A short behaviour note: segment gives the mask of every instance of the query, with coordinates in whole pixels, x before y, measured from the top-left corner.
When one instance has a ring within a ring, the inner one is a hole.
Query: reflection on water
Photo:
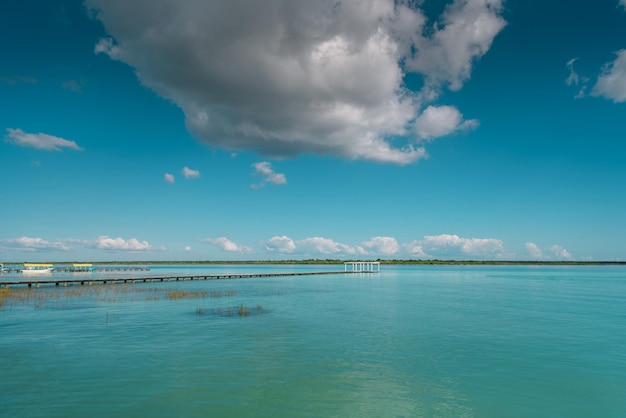
[[[36,277],[48,277],[52,275],[52,271],[46,271],[26,270],[22,270],[21,273],[24,276],[35,278]]]

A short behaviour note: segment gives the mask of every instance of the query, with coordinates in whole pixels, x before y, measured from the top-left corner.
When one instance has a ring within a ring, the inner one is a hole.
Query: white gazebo
[[[344,270],[354,272],[380,272],[380,262],[376,261],[351,261],[349,262],[344,262]]]

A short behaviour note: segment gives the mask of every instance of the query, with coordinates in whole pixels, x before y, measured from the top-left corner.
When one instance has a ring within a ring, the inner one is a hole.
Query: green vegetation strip
[[[216,260],[159,261],[134,261],[130,262],[110,261],[46,261],[46,263],[55,264],[90,263],[97,265],[111,265],[122,266],[145,265],[341,265],[345,262],[375,261],[385,265],[557,265],[626,265],[626,261],[577,261],[515,260],[441,260],[437,259],[425,260],[382,259],[370,260],[351,260],[329,259],[308,259],[304,260],[262,260],[240,261]],[[5,262],[5,265],[12,264],[22,264],[22,262]]]

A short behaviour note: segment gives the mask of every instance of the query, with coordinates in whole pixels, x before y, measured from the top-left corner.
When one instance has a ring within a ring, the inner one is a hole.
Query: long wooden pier
[[[7,288],[14,286],[40,287],[42,285],[66,286],[71,285],[114,284],[119,283],[147,283],[160,282],[183,281],[206,280],[242,279],[251,278],[274,277],[299,276],[322,275],[342,274],[345,275],[360,273],[373,273],[375,272],[347,271],[328,271],[326,272],[302,272],[280,273],[261,273],[239,274],[230,273],[222,274],[198,275],[185,275],[163,276],[124,278],[90,278],[86,277],[65,279],[56,279],[52,278],[48,279],[28,280],[0,281],[0,286]]]

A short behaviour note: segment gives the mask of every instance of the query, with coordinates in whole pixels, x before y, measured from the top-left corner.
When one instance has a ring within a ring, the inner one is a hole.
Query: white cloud
[[[192,251],[192,247],[190,246],[185,246],[184,249],[185,252],[190,252]]]
[[[525,247],[530,257],[533,258],[538,259],[543,258],[543,253],[541,249],[534,243],[530,242],[525,243]]]
[[[167,173],[165,174],[164,175],[164,179],[167,183],[172,184],[175,182],[175,178],[172,174],[168,173]]]
[[[451,258],[458,257],[468,257],[466,256],[487,258],[491,257],[500,259],[506,257],[511,257],[512,255],[506,252],[502,240],[491,238],[465,238],[450,234],[442,234],[434,236],[425,236],[423,240],[413,241],[403,246],[412,256],[420,258],[445,257]]]
[[[424,111],[417,119],[415,123],[415,129],[419,138],[424,139],[431,139],[448,135],[456,131],[476,128],[480,124],[476,119],[463,121],[463,116],[459,110],[452,106],[428,106]]]
[[[373,255],[380,255],[389,256],[395,254],[400,250],[400,246],[395,238],[391,237],[373,237],[368,241],[361,243],[361,247],[366,249],[367,253]]]
[[[455,0],[453,4],[449,5],[443,15],[439,24],[434,26],[432,36],[417,38],[414,44],[415,54],[407,59],[407,66],[411,69],[418,71],[426,76],[428,87],[436,89],[445,84],[449,85],[451,90],[459,90],[465,81],[470,79],[473,62],[483,56],[490,48],[494,39],[505,26],[507,22],[499,15],[502,8],[502,0]]]
[[[248,247],[239,245],[225,237],[214,238],[207,238],[200,241],[208,243],[215,245],[223,251],[230,252],[248,252],[252,251]]]
[[[342,253],[345,254],[354,254],[355,250],[347,245],[335,242],[331,239],[320,237],[310,237],[297,241],[298,249],[305,253],[334,254]]]
[[[525,246],[528,253],[531,258],[538,259],[547,259],[567,260],[571,260],[573,257],[565,248],[559,245],[553,245],[543,251],[539,246],[531,242],[527,242]],[[547,251],[553,255],[553,256],[546,255],[545,251]]]
[[[502,256],[505,252],[503,243],[500,239],[486,238],[462,238],[457,235],[442,234],[435,236],[425,236],[424,243],[430,252],[439,249],[443,250],[454,249],[460,250],[462,254],[477,256]]]
[[[410,256],[418,258],[428,258],[429,256],[428,254],[424,252],[423,244],[422,241],[414,240],[414,241],[404,244],[403,243],[403,248],[407,251]]]
[[[265,248],[269,251],[276,251],[280,253],[291,253],[295,251],[296,247],[294,241],[290,238],[286,236],[275,236],[265,243]]]
[[[8,250],[33,252],[36,251],[68,251],[72,248],[61,242],[50,242],[38,237],[35,238],[23,236],[18,238],[0,240],[0,249],[4,249]]]
[[[27,133],[20,129],[15,129],[7,128],[7,134],[5,137],[5,142],[16,145],[50,151],[59,151],[63,148],[68,148],[76,150],[82,150],[82,148],[77,145],[76,142],[42,133]]]
[[[559,259],[563,259],[570,260],[573,258],[571,254],[563,247],[559,245],[554,245],[550,247],[550,251],[552,251],[555,257]]]
[[[589,78],[585,77],[581,77],[574,69],[574,64],[579,58],[572,58],[566,65],[570,72],[568,77],[565,81],[566,85],[571,86],[580,86],[578,93],[573,98],[578,99],[586,97],[586,94],[588,86]]]
[[[114,45],[113,39],[109,38],[101,38],[94,47],[94,51],[96,54],[103,53],[109,56],[113,59],[120,60],[124,60],[124,51],[120,48]]]
[[[568,61],[566,65],[569,69],[570,73],[568,77],[565,82],[568,86],[574,85],[578,85],[580,81],[580,78],[578,74],[574,69],[574,64],[578,59],[579,58],[574,58],[569,61]]]
[[[259,188],[263,187],[266,183],[270,183],[278,185],[287,184],[286,178],[284,174],[274,172],[272,168],[271,163],[267,162],[258,162],[252,165],[255,170],[254,175],[264,177],[261,183],[251,185],[254,188]]]
[[[192,179],[199,178],[200,176],[200,172],[196,170],[191,169],[185,166],[182,171],[183,176],[188,179]]]
[[[0,77],[0,79],[4,81],[6,84],[11,85],[15,85],[19,83],[38,84],[39,80],[33,77],[27,76],[20,76],[16,77]]]
[[[434,29],[426,24],[426,19],[417,2],[386,0],[303,1],[281,0],[241,0],[237,2],[160,0],[137,0],[130,2],[86,0],[96,19],[100,19],[111,38],[100,39],[94,50],[132,66],[142,83],[178,105],[184,112],[188,129],[205,143],[231,150],[251,150],[270,157],[285,157],[312,153],[406,165],[426,157],[425,148],[416,145],[413,124],[426,99],[436,98],[441,88],[459,89],[470,76],[473,63],[488,51],[493,40],[506,23],[500,16],[501,0],[457,0],[447,9]],[[421,73],[428,87],[417,96],[403,86],[405,71]]]
[[[501,259],[506,257],[513,258],[512,254],[505,251],[504,245],[501,240],[490,238],[463,238],[456,235],[443,234],[435,236],[426,236],[421,240],[416,240],[403,244],[399,244],[396,238],[387,236],[374,237],[355,246],[346,245],[324,237],[310,237],[296,241],[286,236],[275,236],[265,243],[265,249],[272,252],[291,253],[306,255],[316,254],[342,256],[351,256],[358,255],[372,257],[386,257],[404,255],[419,258],[435,258],[439,257],[454,258],[471,258],[476,257]]]
[[[599,77],[591,92],[591,95],[596,96],[601,96],[611,100],[616,103],[626,102],[626,49],[623,49],[617,52],[617,57],[613,62],[605,64]]]
[[[93,245],[96,249],[111,251],[126,251],[135,252],[151,250],[152,246],[146,241],[140,241],[135,238],[132,238],[127,240],[120,237],[113,238],[103,235],[98,237],[95,241],[88,243],[89,246]]]
[[[83,88],[82,84],[75,80],[67,80],[69,81],[65,81],[62,83],[62,87],[67,90],[78,93],[81,93]]]

